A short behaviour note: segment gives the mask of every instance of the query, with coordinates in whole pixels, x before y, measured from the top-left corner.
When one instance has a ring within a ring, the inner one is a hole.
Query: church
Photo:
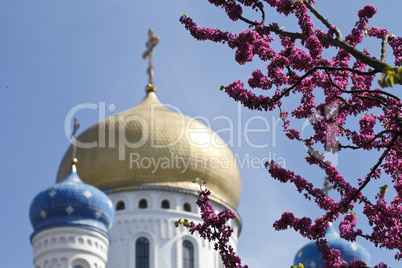
[[[196,235],[192,235],[183,227],[176,228],[174,224],[179,218],[201,223],[200,211],[196,204],[199,185],[192,182],[197,178],[201,178],[212,193],[211,200],[216,211],[231,209],[236,213],[236,218],[229,223],[234,230],[230,243],[236,252],[242,221],[236,210],[240,200],[242,186],[240,172],[233,153],[218,134],[197,120],[176,112],[159,101],[153,79],[152,51],[159,40],[150,29],[146,52],[142,55],[149,60],[148,76],[149,81],[145,88],[144,99],[137,106],[109,117],[93,125],[75,137],[78,126],[76,121],[72,136],[73,144],[66,152],[59,167],[56,184],[39,193],[32,202],[30,209],[30,219],[34,230],[31,236],[34,268],[151,268],[162,267],[203,268],[222,268],[223,264],[213,245]],[[295,263],[302,262],[313,268],[319,267],[320,254],[310,244],[297,253]],[[342,253],[352,251],[360,252],[359,258],[367,258],[359,246],[344,243]]]
[[[198,236],[192,235],[183,227],[176,228],[174,222],[181,218],[200,223],[199,209],[196,204],[199,185],[192,182],[198,177],[206,182],[205,186],[212,191],[211,200],[216,210],[230,209],[236,211],[240,199],[241,189],[240,173],[231,150],[217,134],[199,121],[173,111],[164,106],[158,99],[155,86],[153,82],[152,49],[158,40],[151,31],[147,45],[148,49],[144,56],[149,58],[149,80],[143,101],[135,107],[107,118],[82,132],[66,153],[60,165],[57,177],[57,184],[38,194],[33,201],[30,210],[30,218],[34,230],[31,240],[34,251],[34,268],[70,267],[74,268],[179,267],[223,267],[218,253],[214,250],[213,245]],[[234,233],[231,243],[236,251],[237,239],[241,229],[241,219],[238,215],[231,223]]]

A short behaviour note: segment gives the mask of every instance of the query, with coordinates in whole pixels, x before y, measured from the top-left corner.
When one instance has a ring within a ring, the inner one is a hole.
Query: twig
[[[384,62],[386,61],[386,55],[387,57],[386,50],[386,46],[388,42],[388,40],[391,35],[389,34],[385,34],[383,38],[382,37],[381,50],[381,61]]]

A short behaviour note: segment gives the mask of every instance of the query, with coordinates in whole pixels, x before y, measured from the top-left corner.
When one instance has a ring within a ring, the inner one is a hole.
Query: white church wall
[[[185,218],[196,223],[201,221],[200,216],[200,210],[196,204],[197,196],[177,191],[149,190],[142,190],[138,191],[129,191],[113,193],[108,194],[114,205],[121,201],[125,202],[125,209],[116,211],[114,225],[110,232],[111,238],[111,245],[109,249],[109,260],[107,266],[109,268],[120,268],[135,267],[135,247],[137,239],[144,237],[148,239],[150,246],[150,267],[155,268],[159,267],[170,268],[182,267],[182,253],[183,241],[187,240],[192,243],[194,250],[194,268],[208,267],[209,268],[220,267],[220,256],[213,250],[213,244],[206,241],[197,235],[190,235],[189,231],[182,226],[176,228],[174,224],[176,220]],[[231,221],[231,224],[234,229],[234,237],[231,241],[232,248],[237,249],[237,236],[240,224],[236,221]],[[147,199],[148,208],[139,208],[139,203],[141,199]],[[169,200],[170,208],[165,209],[161,207],[163,200]],[[222,205],[213,202],[214,207],[218,211],[225,209]],[[190,212],[184,210],[184,203],[190,205]]]
[[[71,227],[58,227],[47,229],[35,235],[32,240],[32,244],[34,249],[34,261],[35,268],[71,268],[78,264],[85,268],[104,268],[108,258],[107,253],[109,245],[108,239],[100,233],[85,228]]]

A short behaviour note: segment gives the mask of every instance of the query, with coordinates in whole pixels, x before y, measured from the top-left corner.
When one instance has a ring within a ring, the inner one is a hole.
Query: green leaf
[[[388,78],[386,81],[388,86],[391,87],[392,87],[392,84],[390,80]]]
[[[383,185],[385,186],[380,187],[380,194],[384,195],[388,188],[387,184]]]
[[[388,74],[389,82],[390,80],[391,84],[394,84],[395,83],[394,80],[395,82],[393,74]]]
[[[383,78],[379,78],[381,79],[378,79],[378,82],[381,87],[385,87],[384,83],[384,79]]]

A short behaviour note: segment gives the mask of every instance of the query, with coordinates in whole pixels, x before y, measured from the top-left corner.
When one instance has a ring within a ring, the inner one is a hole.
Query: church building
[[[201,178],[212,193],[211,200],[216,211],[227,209],[236,210],[241,196],[241,182],[240,173],[233,154],[219,135],[200,122],[166,107],[158,99],[153,81],[152,50],[159,40],[150,29],[147,51],[142,55],[149,58],[149,82],[146,86],[145,98],[135,107],[109,117],[84,130],[74,141],[74,145],[68,149],[59,167],[56,184],[38,194],[31,204],[30,217],[34,231],[31,237],[34,254],[34,268],[154,268],[158,267],[177,268],[223,267],[219,254],[211,243],[196,235],[192,235],[182,226],[176,228],[174,224],[179,218],[201,223],[200,211],[196,204],[199,185],[192,182],[197,178]],[[230,223],[234,231],[231,242],[232,248],[237,249],[237,238],[241,228],[241,220],[238,214]]]
[[[31,236],[34,268],[224,268],[221,259],[213,244],[196,235],[191,235],[184,226],[175,227],[175,222],[181,218],[197,223],[201,222],[200,211],[196,204],[199,187],[194,181],[199,177],[211,192],[211,200],[216,212],[230,208],[237,217],[229,222],[234,231],[230,243],[236,252],[242,222],[236,211],[239,203],[242,187],[240,173],[234,156],[230,149],[218,134],[197,120],[176,112],[172,105],[162,104],[158,99],[153,79],[152,51],[159,40],[150,29],[146,52],[142,56],[149,59],[148,75],[150,80],[146,86],[144,99],[135,107],[104,119],[85,130],[76,139],[75,134],[79,126],[75,123],[72,146],[66,152],[59,167],[56,184],[39,193],[32,202],[30,210],[30,219],[34,230]],[[354,259],[364,260],[368,266],[370,262],[369,253],[358,244],[344,241],[330,224],[326,237],[330,246],[341,251],[341,258],[349,263]],[[296,253],[294,265],[301,263],[307,268],[323,267],[324,263],[315,242],[310,242]]]

